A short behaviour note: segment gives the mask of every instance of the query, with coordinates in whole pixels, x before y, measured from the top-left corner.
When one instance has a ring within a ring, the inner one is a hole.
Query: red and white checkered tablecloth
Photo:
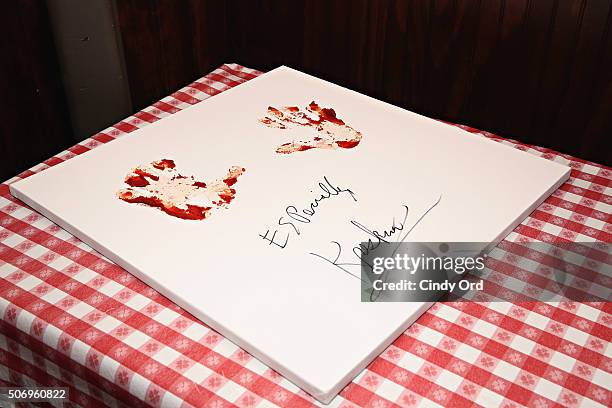
[[[287,380],[56,225],[10,196],[8,184],[106,143],[257,76],[261,73],[235,64],[226,64],[204,77],[130,117],[0,185],[0,385],[24,385],[69,386],[71,400],[63,406],[258,407],[305,407],[319,404]],[[612,364],[612,302],[564,302],[555,303],[467,302],[436,303],[331,402],[333,407],[487,406],[532,406],[540,408],[558,406],[611,406]],[[505,242],[538,241],[597,241],[609,254],[612,241],[612,169],[551,151],[461,126],[470,132],[573,167],[570,179],[506,238]],[[515,263],[516,257],[501,257],[500,262]],[[610,280],[599,283],[610,286]]]

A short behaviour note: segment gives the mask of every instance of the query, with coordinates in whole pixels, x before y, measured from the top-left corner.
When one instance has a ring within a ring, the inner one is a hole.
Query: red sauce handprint
[[[201,220],[207,217],[214,208],[225,207],[235,198],[236,190],[230,187],[237,182],[237,178],[246,170],[241,167],[233,166],[223,179],[207,183],[195,180],[193,176],[189,177],[179,174],[173,160],[165,159],[136,167],[126,176],[124,182],[130,186],[117,192],[118,198],[129,203],[138,203],[158,208],[168,214],[175,217],[192,220]]]
[[[275,152],[286,154],[318,148],[324,149],[353,148],[360,143],[362,136],[360,132],[347,125],[336,116],[334,109],[328,108],[321,108],[314,100],[302,111],[297,106],[277,108],[270,106],[265,117],[259,119],[261,123],[271,128],[286,129],[298,127],[308,127],[313,129],[313,139],[304,141],[294,141],[282,144],[277,148]]]

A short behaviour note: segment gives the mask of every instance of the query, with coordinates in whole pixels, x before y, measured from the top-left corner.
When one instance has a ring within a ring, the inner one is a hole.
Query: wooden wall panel
[[[117,2],[117,11],[134,109],[139,110],[165,96],[226,62],[227,49],[224,2],[157,0],[122,0]]]
[[[67,105],[62,84],[46,7],[44,2],[26,0],[5,3],[0,21],[3,31],[0,41],[2,56],[0,67],[0,152],[0,181],[4,181],[22,171],[46,159],[73,144],[72,134]]]
[[[185,84],[223,62],[235,62],[264,71],[285,64],[428,116],[467,124],[526,142],[545,146],[603,163],[611,164],[612,114],[612,45],[611,32],[612,0],[264,0],[242,0],[173,2],[169,0],[129,0],[117,2],[133,98],[137,107],[141,107]]]
[[[612,137],[612,1],[608,14],[604,33],[603,46],[599,51],[594,74],[591,80],[591,92],[588,97],[588,103],[585,108],[587,115],[585,132],[577,133],[582,139],[581,154],[586,157],[591,155],[597,156],[591,152],[600,152],[598,157],[608,157],[608,165],[612,160],[609,159],[611,148],[610,146]]]

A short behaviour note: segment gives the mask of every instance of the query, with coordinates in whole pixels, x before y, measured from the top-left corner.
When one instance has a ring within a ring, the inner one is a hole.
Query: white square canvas
[[[333,263],[359,263],[351,248],[370,237],[358,224],[375,231],[389,230],[394,221],[403,220],[408,227],[418,223],[406,240],[429,242],[499,242],[568,177],[570,169],[346,89],[283,66],[192,107],[12,185],[11,193],[168,297],[325,404],[430,306],[422,303],[361,303],[358,265],[341,268]],[[127,202],[118,197],[146,201],[151,205]],[[298,107],[275,111],[267,107]]]

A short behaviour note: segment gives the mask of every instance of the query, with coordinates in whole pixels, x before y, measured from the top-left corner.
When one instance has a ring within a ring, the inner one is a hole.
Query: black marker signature
[[[318,196],[308,203],[302,209],[298,209],[295,205],[288,205],[285,209],[285,214],[288,218],[281,216],[277,222],[278,226],[290,231],[281,232],[281,236],[277,240],[277,235],[280,231],[277,227],[270,236],[271,230],[269,229],[263,234],[258,235],[264,240],[269,241],[269,245],[274,244],[282,249],[286,247],[292,234],[300,235],[301,231],[298,227],[298,223],[303,224],[309,224],[315,215],[320,204],[326,200],[344,194],[348,194],[356,203],[357,199],[355,193],[349,188],[343,188],[332,183],[327,176],[323,176],[323,181],[318,183],[320,191]]]
[[[353,255],[357,257],[358,262],[351,262],[347,260],[340,260],[344,256],[342,245],[336,241],[330,241],[336,248],[336,252],[335,257],[327,257],[317,253],[311,252],[309,253],[325,261],[340,269],[344,272],[360,280],[363,280],[359,274],[350,271],[347,267],[361,267],[361,259],[383,243],[388,243],[396,234],[401,233],[394,242],[397,244],[393,252],[394,255],[401,243],[405,241],[408,236],[421,221],[438,205],[441,200],[441,195],[415,222],[408,230],[404,231],[405,227],[405,223],[410,211],[408,205],[402,205],[405,210],[405,214],[401,222],[397,223],[394,217],[393,223],[389,229],[382,232],[375,231],[354,220],[350,223],[371,236],[366,242],[353,247],[352,250]]]

